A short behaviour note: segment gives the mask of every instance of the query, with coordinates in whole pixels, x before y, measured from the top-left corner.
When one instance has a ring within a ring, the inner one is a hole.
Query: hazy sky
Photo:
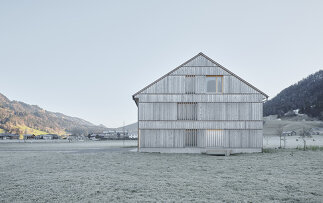
[[[323,0],[287,1],[282,0],[274,1],[204,1],[199,0],[193,1],[154,1],[150,0],[144,1],[70,1],[66,0],[38,1],[1,1],[0,3],[0,92],[6,95],[9,99],[23,101],[30,104],[36,104],[44,109],[82,118],[94,123],[114,127],[135,122],[137,118],[137,108],[131,96],[136,92],[198,53],[202,52],[266,93],[272,98],[284,88],[323,68]]]

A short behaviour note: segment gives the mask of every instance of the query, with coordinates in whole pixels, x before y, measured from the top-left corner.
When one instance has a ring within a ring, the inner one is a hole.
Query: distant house
[[[321,135],[319,134],[323,132],[323,128],[313,128],[310,130],[312,135]]]
[[[13,134],[9,134],[10,139],[14,140],[15,139],[19,139],[19,135]]]
[[[1,134],[0,135],[0,139],[4,140],[9,139],[19,139],[19,135],[12,134],[8,133],[3,133]]]
[[[138,148],[140,152],[167,152],[190,153],[207,153],[218,149],[232,153],[253,152],[261,152],[263,144],[263,103],[268,97],[266,94],[202,53],[200,53],[133,95],[133,99],[138,107]]]
[[[10,138],[9,134],[3,133],[0,134],[0,139],[3,140],[10,139]]]
[[[296,131],[286,131],[281,134],[284,136],[295,136],[297,134]]]
[[[23,137],[23,139],[34,139],[35,137],[35,135],[33,134],[24,134]]]
[[[134,140],[138,139],[138,135],[134,133],[135,134],[130,134],[129,137],[130,140]]]
[[[93,140],[120,140],[129,139],[129,136],[127,131],[123,131],[112,130],[108,131],[103,131],[103,133],[97,133],[89,135],[88,137]]]
[[[42,138],[45,140],[52,140],[53,138],[54,137],[50,134],[45,134],[47,135],[42,135]]]
[[[46,140],[59,139],[59,136],[55,134],[44,134],[46,135],[42,135],[42,139]]]

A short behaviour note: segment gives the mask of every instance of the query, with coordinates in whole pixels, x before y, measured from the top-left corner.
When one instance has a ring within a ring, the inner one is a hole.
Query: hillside
[[[125,131],[137,133],[138,129],[138,123],[137,122],[127,125],[117,128],[115,129],[117,130],[121,130],[119,131],[125,130]]]
[[[22,102],[16,101],[12,101],[0,93],[0,129],[3,129],[11,133],[20,134],[40,134],[53,133],[62,135],[67,133],[78,134],[87,134],[93,132],[100,132],[107,129],[106,127],[102,126],[97,126],[89,122],[79,118],[67,116],[61,113],[56,113],[45,110],[35,105],[30,105]]]
[[[299,113],[306,114],[312,117],[315,117],[323,121],[323,70],[320,70],[295,84],[288,87],[283,90],[276,96],[272,99],[268,101],[264,104],[264,116],[272,115],[276,114],[280,117],[293,110],[299,109]]]

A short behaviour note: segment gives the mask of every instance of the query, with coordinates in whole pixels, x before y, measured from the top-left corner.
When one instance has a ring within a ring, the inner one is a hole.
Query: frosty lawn
[[[216,200],[235,201],[247,201],[258,202],[262,201],[323,202],[323,151],[304,151],[290,149],[272,153],[247,154],[225,157],[194,154],[158,154],[129,152],[130,148],[116,147],[104,142],[90,142],[88,143],[0,143],[0,201],[8,202],[19,201],[33,202],[37,201],[44,202],[51,201],[61,202],[134,201],[171,201],[212,201]],[[122,146],[120,142],[115,145]],[[124,145],[129,146],[131,142]]]

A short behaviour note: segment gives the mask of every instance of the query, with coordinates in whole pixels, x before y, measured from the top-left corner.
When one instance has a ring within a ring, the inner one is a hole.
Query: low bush
[[[323,151],[323,146],[306,146],[306,149],[305,150],[316,151]],[[304,150],[304,149],[303,147],[297,147],[296,149],[300,150]]]

